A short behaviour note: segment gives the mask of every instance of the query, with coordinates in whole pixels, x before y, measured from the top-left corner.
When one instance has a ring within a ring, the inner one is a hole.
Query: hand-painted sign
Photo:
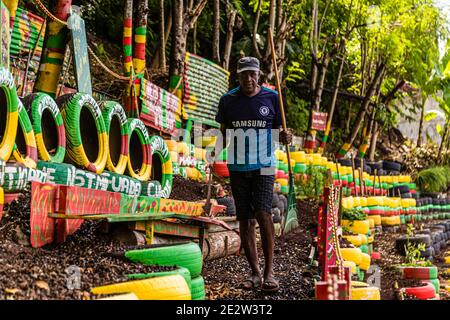
[[[72,41],[71,40],[75,72],[78,92],[88,93],[86,94],[92,95],[91,77],[90,74],[87,44],[85,26],[84,20],[76,13],[74,7],[72,7],[71,13],[68,19],[68,28],[70,29]]]
[[[312,130],[323,131],[327,130],[326,129],[327,117],[327,113],[317,112],[313,112],[312,117]]]
[[[140,87],[141,89],[140,95],[141,105],[140,119],[148,126],[162,131],[171,135],[175,135],[176,131],[176,121],[180,118],[181,110],[181,101],[176,96],[145,79],[142,79]]]

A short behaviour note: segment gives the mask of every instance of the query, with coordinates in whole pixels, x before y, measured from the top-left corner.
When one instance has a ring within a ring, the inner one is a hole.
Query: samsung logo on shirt
[[[235,128],[246,127],[252,127],[265,128],[266,126],[266,121],[262,120],[243,120],[239,121],[232,121],[232,123]]]

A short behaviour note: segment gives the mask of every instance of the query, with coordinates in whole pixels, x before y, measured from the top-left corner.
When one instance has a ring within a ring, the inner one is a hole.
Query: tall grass
[[[424,192],[442,192],[447,191],[450,186],[450,167],[446,166],[438,166],[426,169],[419,172],[416,177],[415,181],[420,190]]]

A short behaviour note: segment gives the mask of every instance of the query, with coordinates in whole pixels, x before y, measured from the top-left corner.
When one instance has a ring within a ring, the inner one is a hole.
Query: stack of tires
[[[206,149],[195,147],[195,145],[189,144],[185,142],[178,142],[174,140],[165,140],[166,143],[170,152],[170,156],[173,168],[174,168],[174,174],[182,176],[184,178],[188,179],[202,182],[206,182],[207,177],[206,170]]]

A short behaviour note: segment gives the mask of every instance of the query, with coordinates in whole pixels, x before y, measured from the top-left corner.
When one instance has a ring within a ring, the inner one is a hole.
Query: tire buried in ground
[[[36,141],[37,148],[40,159],[48,162],[59,163],[63,163],[66,151],[66,138],[64,125],[62,117],[56,102],[48,95],[44,93],[35,93],[24,97],[23,102],[25,107],[28,111],[32,124]]]
[[[106,166],[109,171],[119,174],[124,174],[128,164],[129,148],[129,130],[128,121],[124,109],[119,103],[112,101],[108,101],[101,103],[102,114],[105,125],[106,132],[109,140],[109,151]]]
[[[13,156],[16,161],[24,165],[29,168],[36,168],[37,160],[37,150],[35,137],[31,122],[26,110],[21,101],[19,100],[18,108],[20,129],[17,131],[16,138],[16,142],[13,149]]]
[[[3,67],[0,67],[0,102],[2,106],[2,110],[0,112],[0,135],[2,138],[0,144],[0,159],[4,161],[8,160],[12,154],[16,136],[18,124],[18,105],[19,101],[13,77],[9,70]]]
[[[144,123],[139,119],[131,118],[128,120],[129,126],[129,154],[127,164],[128,172],[131,177],[141,181],[146,181],[150,178],[152,170],[152,163],[150,141],[150,137]]]
[[[62,95],[56,101],[60,107],[66,133],[67,143],[67,149],[66,158],[89,171],[99,174],[103,171],[106,165],[108,153],[108,138],[105,131],[105,127],[102,115],[100,109],[95,101],[91,96],[81,93]]]

